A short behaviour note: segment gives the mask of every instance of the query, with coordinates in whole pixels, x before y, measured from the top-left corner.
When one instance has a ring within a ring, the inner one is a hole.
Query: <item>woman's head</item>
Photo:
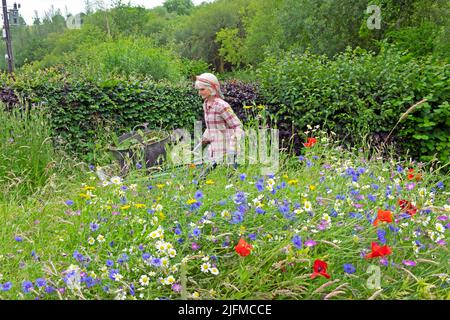
[[[204,73],[196,77],[195,88],[199,90],[199,95],[204,99],[206,99],[210,97],[210,96],[215,97],[217,96],[223,99],[224,97],[222,93],[220,88],[220,84],[216,76],[210,73]]]

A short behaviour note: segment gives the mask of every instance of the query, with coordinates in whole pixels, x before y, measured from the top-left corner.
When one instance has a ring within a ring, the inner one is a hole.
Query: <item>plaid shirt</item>
[[[204,102],[203,107],[206,125],[207,128],[202,138],[211,142],[208,148],[208,155],[211,161],[220,162],[226,161],[226,155],[231,154],[237,154],[238,148],[237,139],[239,139],[243,132],[242,128],[242,124],[238,117],[237,117],[228,103],[220,98],[216,98],[212,103]]]

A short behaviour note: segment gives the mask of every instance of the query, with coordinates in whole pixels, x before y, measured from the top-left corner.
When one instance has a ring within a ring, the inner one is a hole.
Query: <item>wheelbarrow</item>
[[[118,161],[122,175],[126,175],[131,167],[141,165],[150,170],[155,167],[159,166],[166,160],[166,144],[171,141],[171,135],[164,131],[152,130],[147,128],[148,124],[147,123],[135,126],[131,132],[122,135],[118,138],[119,146],[110,146],[109,150],[117,161]],[[137,127],[143,127],[145,130],[136,131]],[[147,139],[150,137],[155,137],[157,138]]]

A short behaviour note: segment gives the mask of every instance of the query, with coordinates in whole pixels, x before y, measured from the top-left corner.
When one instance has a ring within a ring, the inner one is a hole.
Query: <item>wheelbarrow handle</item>
[[[145,130],[149,129],[148,128],[148,124],[149,124],[147,121],[146,123],[135,125],[137,126],[133,127],[132,132],[134,132],[137,127],[144,127]]]

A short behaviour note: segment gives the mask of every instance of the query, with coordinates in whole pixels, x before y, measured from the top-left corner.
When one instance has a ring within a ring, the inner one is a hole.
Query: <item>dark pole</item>
[[[7,7],[6,0],[2,0],[3,14],[4,27],[6,46],[7,50],[8,70],[10,74],[12,74],[14,69],[13,57],[11,41],[11,37],[10,33],[9,22]]]

